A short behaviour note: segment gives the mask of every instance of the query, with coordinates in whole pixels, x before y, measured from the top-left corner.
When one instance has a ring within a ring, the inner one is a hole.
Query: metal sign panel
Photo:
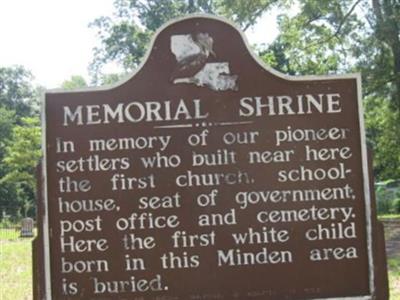
[[[250,51],[241,33],[231,24],[218,18],[206,16],[191,16],[168,24],[158,31],[143,64],[129,80],[115,87],[71,92],[49,91],[44,102],[44,204],[43,229],[46,299],[347,299],[372,299],[375,293],[368,163],[362,116],[360,75],[317,77],[289,77],[264,66]]]

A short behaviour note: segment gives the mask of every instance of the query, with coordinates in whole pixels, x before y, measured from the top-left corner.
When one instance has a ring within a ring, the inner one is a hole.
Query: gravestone
[[[21,220],[21,228],[20,237],[33,237],[34,235],[33,231],[34,227],[34,221],[33,219],[28,217]]]
[[[114,87],[77,91],[48,91],[45,97],[43,122],[45,155],[43,163],[42,196],[39,204],[41,233],[35,243],[36,267],[35,278],[39,283],[34,296],[38,299],[177,299],[386,299],[387,284],[383,243],[375,215],[361,104],[361,80],[359,75],[311,77],[290,77],[266,67],[252,54],[241,33],[227,21],[208,16],[192,16],[169,23],[158,31],[142,64],[130,79]]]

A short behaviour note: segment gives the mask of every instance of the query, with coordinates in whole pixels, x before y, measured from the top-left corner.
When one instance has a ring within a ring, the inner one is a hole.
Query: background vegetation
[[[151,36],[164,23],[173,18],[191,13],[202,12],[223,16],[233,21],[246,31],[266,13],[275,10],[279,10],[278,21],[279,34],[271,44],[253,45],[255,50],[266,63],[284,73],[295,75],[341,74],[358,72],[362,74],[366,126],[368,143],[374,153],[374,170],[379,212],[383,214],[400,214],[400,169],[400,2],[396,0],[264,0],[114,0],[114,13],[108,16],[100,16],[89,25],[97,30],[98,45],[93,52],[93,60],[90,67],[92,85],[112,84],[136,68],[146,52]],[[34,169],[41,155],[40,144],[39,99],[43,88],[32,85],[33,75],[22,66],[0,67],[0,221],[4,223],[18,220],[24,216],[35,216],[35,188]],[[6,241],[0,240],[0,292],[7,284],[8,299],[29,299],[31,284],[30,241]],[[397,255],[389,260],[392,296],[400,298],[400,259]],[[62,87],[69,90],[89,85],[79,74],[65,81]],[[122,74],[108,74],[103,71],[109,62],[117,62],[124,68]],[[265,28],[266,36],[269,29]]]
[[[113,13],[108,16],[100,16],[89,25],[97,30],[98,44],[93,53],[93,60],[89,67],[91,72],[91,84],[98,85],[113,83],[136,68],[145,53],[152,35],[164,23],[173,18],[191,13],[200,12],[220,15],[232,20],[245,31],[257,22],[264,14],[273,10],[279,10],[278,21],[279,34],[271,44],[254,44],[254,48],[265,62],[281,72],[296,75],[336,74],[362,72],[365,113],[368,143],[374,152],[374,174],[377,181],[385,181],[400,178],[400,3],[396,0],[255,0],[251,1],[235,0],[115,0]],[[40,156],[39,97],[44,88],[32,86],[33,75],[22,66],[8,68],[0,67],[0,219],[7,217],[17,219],[23,216],[35,216],[35,206],[34,199],[35,191],[34,168]],[[384,198],[386,204],[380,207],[382,213],[399,212],[398,195],[388,199],[385,186],[381,185],[378,198]],[[62,87],[68,89],[83,87],[88,85],[82,76],[77,75],[65,81]],[[109,62],[117,62],[124,68],[123,74],[106,74],[103,70]]]

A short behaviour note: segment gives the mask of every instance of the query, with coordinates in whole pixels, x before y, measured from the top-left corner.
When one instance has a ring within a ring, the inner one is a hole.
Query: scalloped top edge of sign
[[[138,67],[124,78],[115,83],[98,87],[88,87],[71,90],[67,90],[59,88],[46,90],[46,93],[65,93],[99,91],[107,91],[119,87],[135,77],[147,62],[151,52],[158,37],[162,31],[176,23],[193,18],[201,18],[219,21],[233,27],[240,35],[246,47],[248,52],[257,64],[272,74],[280,78],[290,81],[321,80],[350,79],[356,79],[361,81],[361,73],[355,73],[336,75],[328,74],[330,75],[295,75],[295,76],[282,73],[274,69],[261,60],[259,56],[253,52],[247,39],[243,31],[235,24],[231,21],[223,17],[207,14],[200,14],[196,13],[173,19],[167,22],[154,33],[146,53]]]

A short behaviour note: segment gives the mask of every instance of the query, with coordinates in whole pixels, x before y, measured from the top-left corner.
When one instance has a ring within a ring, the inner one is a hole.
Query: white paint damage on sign
[[[237,81],[238,76],[230,74],[229,62],[206,62],[211,55],[217,57],[213,50],[214,39],[207,33],[199,33],[194,35],[190,34],[184,35],[175,35],[171,36],[171,51],[175,56],[178,63],[176,68],[173,72],[171,79],[174,84],[186,83],[187,84],[194,84],[201,87],[206,86],[216,91],[238,90]]]

